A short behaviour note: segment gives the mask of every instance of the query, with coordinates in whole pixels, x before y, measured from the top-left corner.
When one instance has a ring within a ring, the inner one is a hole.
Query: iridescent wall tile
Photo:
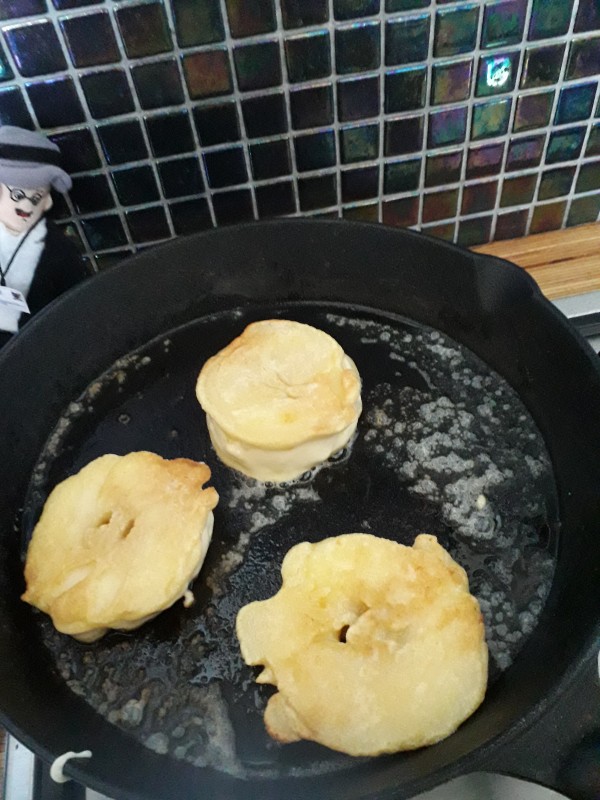
[[[243,148],[239,146],[204,154],[204,160],[207,172],[209,183],[212,188],[219,188],[246,183],[248,179]]]
[[[585,127],[579,127],[562,130],[554,131],[551,133],[546,157],[546,163],[550,164],[563,161],[574,160],[580,156],[585,136]]]
[[[600,155],[600,124],[596,124],[591,128],[588,142],[586,148],[585,155],[588,156]]]
[[[518,43],[522,40],[524,26],[526,6],[526,0],[500,0],[500,2],[487,3],[485,7],[482,34],[482,47],[487,48],[501,47]]]
[[[370,22],[346,28],[336,28],[335,35],[336,67],[338,74],[346,74],[354,72],[370,70],[378,68],[380,61],[380,32],[379,23]]]
[[[575,190],[578,193],[595,191],[600,189],[600,161],[594,161],[582,165],[578,177]]]
[[[385,0],[385,8],[386,12],[390,13],[427,7],[431,4],[431,0]]]
[[[111,249],[125,245],[128,241],[119,217],[116,213],[100,217],[83,218],[81,222],[84,234],[90,246],[94,250]]]
[[[385,113],[393,113],[421,109],[425,104],[425,97],[427,73],[425,67],[406,68],[389,72],[385,77]]]
[[[576,40],[571,43],[566,73],[566,78],[571,79],[580,78],[598,74],[600,73],[600,37],[595,38]]]
[[[457,210],[458,196],[458,189],[454,189],[425,195],[423,201],[423,205],[422,218],[425,223],[449,218],[455,216]]]
[[[169,199],[197,194],[204,191],[204,184],[197,155],[158,163],[158,168],[163,194]]]
[[[407,227],[414,225],[418,222],[419,206],[419,201],[418,197],[409,197],[388,201],[384,201],[382,207],[382,219],[385,224],[400,227]]]
[[[3,51],[0,48],[0,82],[4,82],[10,80],[15,76]]]
[[[472,140],[476,140],[503,135],[507,132],[512,104],[510,99],[503,99],[499,100],[494,100],[484,103],[475,104],[473,108],[471,136]]]
[[[464,215],[480,213],[494,208],[496,203],[498,185],[498,181],[494,180],[472,184],[465,186],[463,190],[461,213]]]
[[[342,187],[342,202],[347,203],[363,200],[377,196],[379,188],[379,170],[378,166],[370,166],[348,170],[344,170],[341,175]]]
[[[93,72],[85,74],[80,77],[80,82],[91,114],[94,119],[101,119],[128,113],[134,110],[134,102],[125,73],[122,69],[116,70],[109,70]]]
[[[45,0],[5,0],[0,6],[0,20],[6,20],[19,17],[32,16],[38,14],[46,13],[47,7]]]
[[[303,89],[295,89],[290,92],[290,106],[292,126],[297,129],[325,126],[333,123],[333,101],[332,90],[330,86],[321,86]]]
[[[114,205],[113,197],[109,187],[107,176],[103,175],[86,176],[73,176],[73,184],[70,193],[70,198],[79,214],[84,214],[102,211],[112,209]]]
[[[506,178],[503,183],[500,201],[500,207],[506,207],[530,204],[534,196],[537,180],[537,174],[533,173],[512,178]]]
[[[536,206],[534,210],[529,230],[530,234],[540,233],[557,229],[561,227],[566,208],[566,201],[559,202]]]
[[[428,143],[429,147],[440,147],[457,143],[464,142],[466,134],[467,112],[467,107],[459,107],[436,112],[432,112],[429,116],[429,122]]]
[[[533,0],[532,10],[529,28],[528,39],[533,40],[556,37],[567,33],[570,23],[574,0]]]
[[[116,16],[127,55],[131,58],[135,58],[153,55],[171,50],[173,45],[164,9],[162,3],[149,3],[140,5],[126,6],[117,9]]]
[[[477,218],[459,221],[459,226],[457,242],[464,247],[471,247],[487,243],[490,239],[493,216],[486,216]]]
[[[525,235],[527,227],[528,215],[528,209],[521,210],[498,215],[496,224],[495,237],[496,240],[504,240],[508,239],[519,238]]]
[[[379,125],[363,125],[343,128],[340,131],[340,144],[342,163],[350,163],[374,159],[378,156],[379,150]]]
[[[393,194],[412,191],[418,189],[421,166],[421,159],[413,159],[408,161],[390,162],[385,164],[384,173],[384,192],[387,194]]]
[[[496,144],[470,148],[468,153],[466,177],[469,179],[494,175],[500,173],[504,151],[504,143]]]
[[[580,0],[575,23],[574,30],[577,33],[585,32],[600,29],[600,6],[596,0]]]
[[[378,203],[373,203],[365,205],[344,207],[343,212],[343,218],[348,219],[369,222],[378,222],[379,214]]]
[[[524,62],[520,85],[524,89],[538,87],[556,83],[559,77],[565,51],[565,44],[559,44],[543,47],[527,49]]]
[[[176,37],[180,47],[187,47],[218,42],[224,40],[224,28],[219,5],[213,0],[170,0],[174,16]]]
[[[573,199],[569,212],[567,222],[568,226],[578,225],[587,223],[596,222],[600,213],[600,194],[596,195]]]
[[[306,211],[330,207],[337,204],[337,200],[336,179],[335,175],[326,175],[317,177],[303,178],[299,179],[298,186],[300,205],[301,210]]]
[[[333,5],[334,19],[344,21],[364,17],[373,16],[379,13],[380,4],[380,0],[333,0]]]
[[[169,203],[169,209],[174,229],[177,235],[187,235],[204,230],[212,228],[212,222],[210,212],[206,198],[195,198],[182,201]]]
[[[53,134],[47,138],[59,146],[64,163],[69,165],[69,173],[74,173],[98,169],[102,164],[90,131],[85,128]]]
[[[250,150],[251,164],[253,177],[258,180],[266,180],[291,174],[291,162],[288,142],[284,140],[267,142],[259,142],[251,145]]]
[[[545,200],[569,194],[572,186],[575,173],[575,167],[565,167],[563,168],[554,169],[544,171],[540,184],[538,195],[538,200]]]
[[[510,91],[514,88],[518,63],[518,53],[514,52],[491,55],[480,58],[478,68],[476,86],[476,96],[481,97],[505,93]]]
[[[293,187],[292,183],[288,181],[266,186],[257,187],[255,193],[259,218],[262,219],[287,215],[295,212],[296,208]]]
[[[37,83],[30,83],[26,84],[27,93],[37,118],[39,125],[45,128],[52,128],[85,122],[85,114],[80,101],[72,78],[68,78],[53,79]]]
[[[170,234],[164,208],[157,206],[156,207],[140,210],[126,212],[126,221],[131,236],[134,242],[139,243],[157,241],[168,238]]]
[[[565,87],[561,90],[555,118],[555,124],[562,124],[587,119],[591,116],[597,85],[595,82],[575,86]]]
[[[196,150],[189,115],[187,110],[170,113],[161,113],[146,117],[145,124],[153,155],[158,158],[162,158]]]
[[[427,60],[428,56],[430,15],[412,16],[386,22],[385,32],[385,62],[388,66]]]
[[[275,10],[272,0],[225,0],[231,33],[235,38],[241,38],[261,33],[274,31],[276,27]]]
[[[520,96],[517,101],[517,105],[514,122],[514,130],[519,131],[542,127],[544,127],[549,123],[554,97],[554,91],[545,92]]]
[[[7,125],[14,125],[34,129],[34,124],[26,105],[21,91],[17,88],[12,87],[10,88],[0,88],[0,124]]]
[[[298,171],[302,172],[322,169],[328,167],[334,166],[336,161],[335,138],[333,131],[326,131],[317,133],[304,135],[295,137],[294,142],[294,146]]]
[[[283,93],[242,99],[242,111],[247,137],[256,138],[286,133],[288,129],[288,122]]]
[[[328,0],[280,0],[282,14],[283,24],[285,28],[299,28],[314,25],[318,25],[327,22],[329,17],[329,4]]]
[[[460,7],[438,11],[436,15],[436,21],[434,39],[434,56],[441,57],[454,55],[472,51],[476,45],[479,5],[466,5]]]
[[[430,187],[459,182],[463,157],[462,150],[458,150],[453,152],[432,156],[427,156],[425,178],[425,186]]]
[[[506,167],[508,171],[532,168],[538,166],[541,161],[543,152],[545,137],[542,135],[516,139],[512,139],[509,145]]]
[[[67,66],[57,35],[52,23],[44,21],[22,25],[15,25],[3,29],[4,36],[20,74],[25,77],[30,77],[64,70]]]
[[[447,241],[451,242],[454,241],[456,227],[454,222],[450,222],[437,225],[421,226],[421,232],[427,235]]]
[[[385,156],[403,155],[415,152],[423,148],[423,116],[417,116],[391,121],[387,121],[385,127]]]
[[[222,49],[218,49],[183,55],[183,70],[190,97],[196,99],[227,94],[232,90],[232,85],[227,52]]]
[[[117,62],[121,58],[108,13],[104,11],[99,13],[63,18],[60,24],[65,36],[72,62],[77,67],[83,67]]]
[[[255,90],[281,85],[282,80],[281,65],[278,41],[265,41],[254,44],[238,46],[234,48],[234,60],[239,89],[242,91]]]
[[[110,165],[123,164],[148,158],[148,152],[140,123],[137,119],[121,122],[104,124],[97,127],[98,134],[106,160]]]
[[[120,202],[126,206],[138,205],[157,200],[159,196],[158,189],[152,168],[148,165],[135,167],[129,167],[112,171],[111,176],[114,185]]]
[[[136,90],[142,109],[149,109],[158,108],[182,103],[184,99],[179,73],[176,63],[173,59],[158,61],[132,66],[131,73]],[[189,63],[183,62],[191,97],[199,96],[195,93],[195,80],[197,73],[189,70]]]
[[[328,77],[331,73],[330,39],[328,31],[321,31],[307,35],[291,37],[285,40],[285,50],[289,80],[293,83]]]
[[[379,89],[379,76],[361,79],[347,79],[338,81],[337,86],[338,113],[340,121],[349,121],[378,116],[380,110]]]
[[[455,102],[466,100],[469,95],[472,70],[472,60],[437,64],[433,66],[432,83],[432,93],[431,100],[432,104],[437,104]]]

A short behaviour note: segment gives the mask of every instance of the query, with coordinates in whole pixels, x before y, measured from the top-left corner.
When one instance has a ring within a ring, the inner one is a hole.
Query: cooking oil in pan
[[[433,533],[466,570],[485,617],[492,680],[511,664],[528,635],[534,630],[552,581],[557,527],[555,491],[550,463],[541,435],[521,401],[507,383],[469,351],[439,333],[380,313],[298,304],[287,308],[240,310],[214,315],[173,331],[118,361],[71,404],[49,439],[33,476],[24,522],[27,537],[52,486],[99,455],[149,449],[167,457],[187,457],[208,462],[221,500],[215,511],[215,531],[206,562],[192,589],[196,602],[188,609],[181,602],[133,633],[112,633],[93,645],[83,645],[56,632],[44,615],[34,614],[42,639],[60,677],[99,713],[156,752],[242,777],[319,774],[346,768],[354,760],[311,743],[279,746],[265,732],[261,718],[270,690],[253,682],[256,672],[243,664],[235,635],[235,616],[244,603],[271,596],[279,588],[281,560],[293,544],[361,530],[410,544],[419,532]],[[204,361],[240,333],[248,322],[277,315],[312,324],[329,332],[355,361],[363,381],[363,412],[354,439],[346,449],[296,481],[279,485],[258,483],[226,468],[216,459],[194,391],[196,377]]]

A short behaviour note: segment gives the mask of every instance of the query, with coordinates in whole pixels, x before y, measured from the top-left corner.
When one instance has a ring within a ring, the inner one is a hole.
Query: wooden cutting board
[[[551,299],[600,290],[600,223],[594,223],[559,231],[555,231],[512,240],[496,242],[473,248],[477,252],[485,253],[506,259],[526,269],[536,281],[546,296]]]

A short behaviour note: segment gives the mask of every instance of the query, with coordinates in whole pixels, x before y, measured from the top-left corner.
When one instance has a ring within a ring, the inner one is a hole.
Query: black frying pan
[[[503,753],[520,733],[534,725],[561,693],[569,688],[597,642],[600,538],[600,372],[592,353],[521,269],[418,235],[371,225],[293,220],[229,228],[179,240],[144,253],[82,285],[36,317],[0,355],[1,526],[0,535],[0,704],[2,721],[17,737],[49,761],[67,750],[92,749],[91,761],[71,762],[66,771],[80,781],[115,798],[405,798],[471,769],[502,768]],[[429,749],[377,759],[350,759],[310,743],[279,747],[267,741],[260,718],[266,695],[253,687],[253,672],[241,664],[231,628],[239,604],[276,591],[280,559],[293,542],[364,529],[409,543],[420,530],[436,533],[467,569],[495,615],[491,683],[483,706],[452,737]],[[215,538],[195,590],[198,600],[191,613],[175,607],[133,634],[112,634],[100,643],[84,647],[54,633],[44,618],[21,603],[22,553],[45,497],[54,484],[98,454],[143,448],[208,460],[220,495]],[[193,380],[204,359],[236,335],[250,320],[280,315],[328,329],[356,360],[364,381],[365,413],[353,448],[293,488],[256,487],[219,465],[209,446],[201,412],[193,399]],[[434,453],[446,457],[449,472],[406,450],[407,436],[418,446],[415,419],[428,408],[424,435],[431,434],[431,414],[467,429],[473,434]],[[470,493],[486,487],[493,515],[461,518],[461,497],[445,508],[449,495],[456,498],[461,468]],[[508,642],[498,612],[524,622]],[[501,586],[489,587],[490,571],[516,592],[503,599]],[[505,477],[494,482],[487,472],[490,460]],[[402,425],[385,445],[386,430]]]

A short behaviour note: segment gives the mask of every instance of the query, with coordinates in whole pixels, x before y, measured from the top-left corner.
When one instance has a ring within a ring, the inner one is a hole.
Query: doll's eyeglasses
[[[30,196],[27,195],[24,190],[19,188],[15,188],[7,187],[9,189],[10,197],[14,202],[19,202],[25,199],[29,200],[34,207],[40,203],[44,196],[42,193],[37,192]]]

